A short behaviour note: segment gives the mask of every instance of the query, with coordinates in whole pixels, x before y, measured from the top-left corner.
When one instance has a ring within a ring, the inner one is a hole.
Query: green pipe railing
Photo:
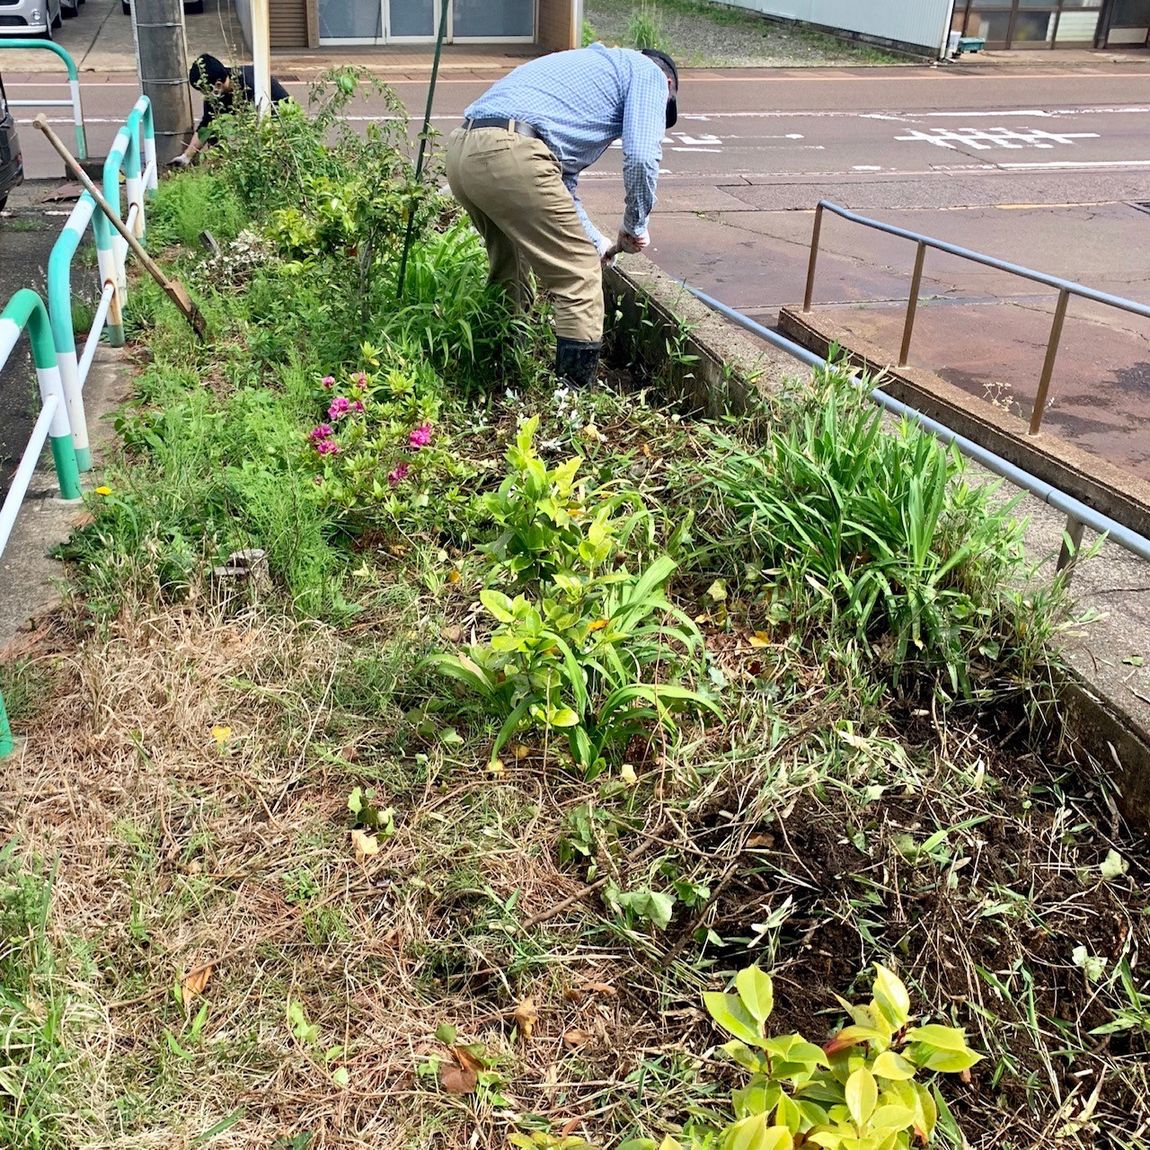
[[[66,49],[51,41],[18,38],[10,39],[0,39],[0,49],[39,49],[48,51],[60,58],[66,67],[70,94],[70,100],[8,100],[9,107],[71,107],[73,112],[77,158],[83,160],[88,158],[86,135],[80,92],[78,70],[74,60]]]

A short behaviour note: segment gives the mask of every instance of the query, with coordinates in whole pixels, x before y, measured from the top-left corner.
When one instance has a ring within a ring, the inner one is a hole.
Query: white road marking
[[[1099,138],[1099,133],[1052,133],[1041,130],[1031,129],[1016,131],[1006,128],[979,129],[963,128],[955,130],[933,129],[926,131],[913,130],[910,134],[893,137],[897,141],[922,142],[954,151],[960,145],[979,150],[990,150],[995,147],[1018,149],[1026,147],[1051,148],[1058,144],[1072,144],[1077,139]]]
[[[1001,169],[1021,170],[1026,169],[1058,169],[1062,170],[1079,169],[1083,170],[1096,169],[1114,169],[1150,167],[1150,159],[1137,160],[1091,161],[1079,161],[1021,162],[1005,162],[994,166]]]

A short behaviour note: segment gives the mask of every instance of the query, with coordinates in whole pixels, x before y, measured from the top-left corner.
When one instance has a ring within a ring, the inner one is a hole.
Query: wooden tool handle
[[[63,160],[67,169],[78,181],[93,199],[96,205],[126,242],[139,261],[186,317],[198,336],[204,338],[206,331],[206,325],[203,317],[179,281],[169,279],[140,243],[136,237],[119,217],[119,212],[112,207],[51,127],[43,114],[38,114],[33,121],[35,127],[42,132]]]

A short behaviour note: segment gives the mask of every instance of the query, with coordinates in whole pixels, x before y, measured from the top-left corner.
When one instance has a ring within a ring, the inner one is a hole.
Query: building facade
[[[963,35],[983,38],[990,49],[1035,49],[1144,47],[1150,45],[1150,0],[957,0],[951,27]]]
[[[433,44],[436,38],[441,0],[268,0],[272,50],[348,45]],[[533,43],[548,51],[578,46],[581,38],[582,0],[449,0],[447,35],[448,43]],[[247,31],[246,11],[249,0],[237,0],[236,7]]]
[[[1114,48],[1150,45],[1150,0],[722,0],[726,4],[760,12],[767,16],[806,23],[840,34],[846,33],[867,41],[899,47],[924,54],[944,56],[949,32],[984,39],[988,49]]]

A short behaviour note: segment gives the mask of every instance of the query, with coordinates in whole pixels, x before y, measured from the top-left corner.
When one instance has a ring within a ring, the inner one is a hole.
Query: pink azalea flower
[[[399,463],[387,476],[388,482],[391,487],[395,487],[408,476],[411,467],[406,463]]]
[[[322,455],[337,454],[341,451],[340,445],[333,439],[321,439],[315,443],[315,448],[318,453]]]
[[[331,438],[334,433],[332,426],[328,424],[321,424],[313,428],[308,437],[314,444]]]
[[[428,445],[431,440],[432,428],[430,423],[424,423],[417,427],[410,433],[409,440],[412,447],[418,449]]]
[[[335,421],[348,412],[352,407],[351,401],[345,397],[340,396],[334,398],[328,409],[328,417]]]
[[[351,403],[351,410],[357,413],[363,413],[365,410],[365,406],[362,401],[357,399]]]
[[[367,384],[367,375],[362,371],[355,377],[358,387],[362,388],[366,388]]]
[[[326,375],[321,379],[322,386],[326,389],[331,389],[335,384],[335,378],[330,375]]]

